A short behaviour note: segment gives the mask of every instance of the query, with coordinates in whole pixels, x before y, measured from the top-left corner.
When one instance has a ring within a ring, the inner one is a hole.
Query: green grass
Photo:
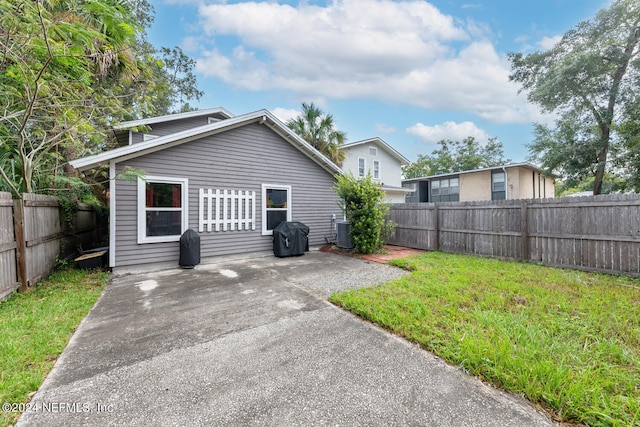
[[[587,273],[477,257],[433,252],[393,261],[395,265],[412,270],[411,274],[380,286],[344,292],[331,296],[331,301],[420,345],[451,363],[463,367],[466,371],[503,389],[520,394],[552,413],[557,420],[582,423],[592,426],[640,426],[640,282],[629,278]]]
[[[37,390],[51,369],[77,327],[96,301],[109,277],[109,273],[67,269],[54,272],[50,277],[25,293],[18,293],[0,303],[0,403],[16,403],[27,402],[31,394]],[[16,422],[18,414],[0,412],[0,426],[9,426]]]

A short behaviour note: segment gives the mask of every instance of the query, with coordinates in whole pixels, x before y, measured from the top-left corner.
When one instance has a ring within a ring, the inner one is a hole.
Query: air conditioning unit
[[[346,249],[352,249],[354,246],[353,241],[350,235],[350,225],[348,221],[341,221],[336,223],[336,232],[337,236],[336,243],[338,247]]]

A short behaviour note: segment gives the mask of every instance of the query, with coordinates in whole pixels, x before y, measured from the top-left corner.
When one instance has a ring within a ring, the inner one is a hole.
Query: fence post
[[[434,204],[434,210],[433,208],[434,216],[434,250],[437,251],[439,250],[439,209],[437,204]]]
[[[19,291],[23,292],[27,290],[29,285],[28,281],[26,263],[26,245],[24,229],[24,201],[23,197],[18,199],[14,200],[14,221],[16,244],[17,270],[19,283],[20,283]]]
[[[528,203],[526,200],[521,203],[521,224],[522,246],[522,261],[529,261],[529,244],[528,221]]]

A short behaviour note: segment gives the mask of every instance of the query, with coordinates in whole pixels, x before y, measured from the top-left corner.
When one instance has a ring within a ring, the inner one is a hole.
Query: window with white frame
[[[492,173],[492,200],[502,200],[506,199],[506,177],[504,171],[497,171],[493,170]]]
[[[377,148],[375,147],[369,147],[369,155],[373,156],[377,156]]]
[[[365,167],[365,159],[363,158],[358,158],[358,177],[364,177],[366,172]]]
[[[373,163],[373,179],[380,179],[380,161],[376,160],[374,160]]]
[[[188,179],[153,176],[148,176],[144,179],[138,178],[138,243],[172,242],[179,241],[181,235],[188,227]]]
[[[291,186],[283,185],[278,185],[262,184],[262,235],[272,235],[275,227],[282,221],[291,221],[292,216],[291,209]]]

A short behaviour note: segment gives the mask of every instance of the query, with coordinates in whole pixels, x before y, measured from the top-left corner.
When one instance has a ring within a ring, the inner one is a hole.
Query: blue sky
[[[196,61],[199,87],[206,93],[196,106],[202,108],[222,106],[236,115],[267,108],[284,121],[298,114],[302,101],[313,102],[326,112],[333,114],[337,128],[347,133],[348,142],[379,136],[413,162],[419,154],[430,154],[440,139],[460,140],[472,135],[482,142],[495,136],[503,143],[506,157],[516,162],[528,160],[527,144],[532,141],[532,122],[551,123],[551,118],[540,113],[508,78],[510,69],[506,54],[510,52],[530,52],[547,49],[565,32],[610,4],[610,0],[434,0],[428,1],[352,0],[262,1],[158,0],[153,2],[156,12],[155,23],[148,33],[151,42],[157,47],[179,46]]]

